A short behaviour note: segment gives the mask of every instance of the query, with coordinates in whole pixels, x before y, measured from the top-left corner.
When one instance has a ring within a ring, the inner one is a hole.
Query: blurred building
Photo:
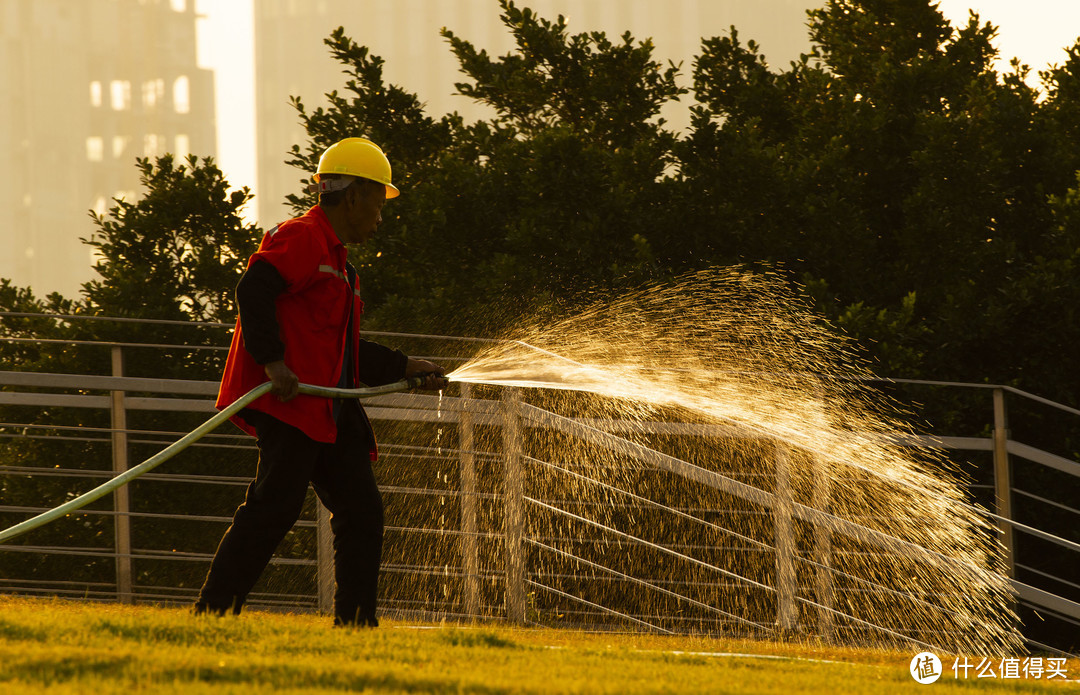
[[[0,203],[10,219],[0,239],[0,278],[9,278],[18,286],[31,286],[39,297],[53,291],[76,298],[80,285],[93,277],[91,249],[79,240],[95,230],[87,211],[105,212],[114,197],[133,198],[142,191],[134,158],[166,153],[212,155],[216,152],[213,73],[196,67],[194,0],[0,0],[0,111]]]
[[[333,90],[343,91],[347,79],[322,42],[340,25],[348,36],[385,60],[384,80],[417,94],[427,105],[428,114],[436,118],[456,110],[468,121],[491,115],[487,110],[454,93],[454,83],[463,79],[454,56],[439,31],[442,26],[492,55],[503,55],[513,49],[513,40],[500,18],[499,0],[255,0],[255,11],[258,220],[267,228],[286,217],[285,195],[299,191],[304,174],[284,164],[290,146],[306,142],[306,135],[288,98],[299,95],[309,111],[326,103],[322,95]],[[549,20],[564,14],[571,34],[600,30],[614,38],[629,30],[637,41],[652,38],[657,60],[682,62],[683,84],[690,87],[693,58],[699,50],[702,37],[726,35],[733,24],[738,30],[742,43],[753,38],[776,70],[809,50],[806,10],[821,3],[797,0],[518,0],[517,7],[529,7]],[[678,130],[690,121],[684,104],[676,104],[661,114]]]

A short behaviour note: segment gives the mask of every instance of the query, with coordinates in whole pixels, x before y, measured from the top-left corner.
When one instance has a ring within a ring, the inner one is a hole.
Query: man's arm
[[[424,382],[422,388],[429,390],[442,390],[448,387],[449,383],[445,376],[445,369],[438,364],[425,360],[409,357],[406,367],[406,378],[410,378],[414,376],[425,375]]]
[[[370,341],[359,340],[360,381],[370,386],[377,386],[420,375],[428,375],[422,387],[429,390],[441,390],[449,384],[443,376],[445,369],[430,361],[409,357],[401,352]]]
[[[272,393],[276,394],[284,403],[297,395],[299,381],[295,374],[284,364],[285,346],[281,339],[276,312],[276,298],[287,288],[287,284],[275,267],[268,262],[256,259],[241,278],[236,290],[243,344],[258,364],[263,365],[266,374],[273,384]]]

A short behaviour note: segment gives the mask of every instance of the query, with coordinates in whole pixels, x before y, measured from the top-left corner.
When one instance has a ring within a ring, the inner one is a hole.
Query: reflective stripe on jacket
[[[257,251],[249,260],[248,267],[258,259],[271,263],[286,283],[286,290],[276,298],[276,313],[285,350],[285,363],[304,384],[338,387],[341,376],[349,315],[353,311],[352,387],[359,387],[358,373],[359,318],[364,309],[355,280],[351,283],[346,268],[346,247],[336,236],[324,211],[317,205],[302,216],[283,223],[265,234]],[[274,394],[266,394],[248,406],[296,427],[316,441],[334,442],[337,434],[332,399],[300,394],[284,404]],[[238,317],[217,400],[217,408],[222,409],[268,379],[264,371],[244,346],[242,328]],[[254,435],[254,430],[241,416],[231,419],[244,431]]]

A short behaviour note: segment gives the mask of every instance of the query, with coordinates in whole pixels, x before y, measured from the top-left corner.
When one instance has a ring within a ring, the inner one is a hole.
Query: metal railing
[[[940,636],[908,633],[864,621],[842,608],[867,592],[943,611],[926,597],[909,595],[829,565],[834,553],[868,553],[896,541],[855,523],[824,516],[826,485],[814,489],[810,505],[794,501],[787,483],[788,446],[772,444],[773,472],[732,478],[617,435],[617,422],[604,428],[529,405],[514,388],[479,398],[463,383],[457,396],[389,395],[366,400],[369,417],[392,430],[382,437],[380,483],[388,511],[382,606],[393,615],[457,619],[494,618],[512,621],[675,632],[772,634],[811,629],[828,640],[871,634],[894,642],[934,646]],[[253,445],[238,435],[218,433],[194,447],[188,461],[139,479],[138,499],[173,497],[151,490],[165,486],[193,504],[182,511],[134,507],[128,490],[118,491],[110,505],[81,511],[48,540],[31,534],[19,544],[0,545],[0,567],[13,565],[4,558],[33,557],[17,570],[0,570],[0,591],[50,594],[102,600],[175,602],[192,600],[216,542],[253,471]],[[66,492],[127,470],[130,450],[166,445],[183,431],[128,427],[131,412],[211,414],[217,382],[123,377],[123,345],[108,344],[114,377],[0,371],[0,405],[110,413],[108,425],[84,425],[76,414],[69,423],[0,422],[0,438],[109,451],[110,469],[42,460],[0,465],[0,490],[9,491],[8,480]],[[1012,582],[1020,602],[1080,626],[1080,606],[1065,594],[1016,579],[1017,569],[1030,575],[1037,569],[1016,563],[1014,535],[1025,535],[1075,555],[1080,543],[1015,520],[1011,501],[1019,494],[1077,514],[1076,508],[1013,488],[1011,467],[1017,458],[1071,477],[1080,477],[1080,463],[1011,440],[1006,426],[1005,395],[1028,396],[1006,386],[991,389],[994,417],[992,437],[906,437],[903,445],[993,453],[996,504],[991,516],[1008,553]],[[325,511],[312,500],[273,564],[278,576],[261,583],[249,601],[254,605],[329,610],[333,591],[329,524]],[[526,442],[534,431],[554,433],[618,455],[608,463],[642,479],[635,485],[617,486],[584,461],[546,461],[530,455]],[[660,480],[714,491],[733,508],[683,506],[650,494],[665,487]],[[773,533],[760,538],[711,517],[772,516]],[[229,453],[247,463],[213,474],[190,464],[199,452]],[[43,511],[63,500],[44,498],[34,504],[13,504],[5,493],[0,513],[8,519]],[[705,540],[678,544],[663,535],[642,532],[648,524],[620,523],[637,515],[659,526],[694,528],[678,537]],[[162,547],[138,541],[143,525],[155,528],[148,538],[197,539],[197,548]],[[678,425],[681,436],[739,437],[733,428]],[[80,576],[66,569],[50,574],[49,563],[71,557],[84,558],[90,569]],[[733,588],[746,599],[739,611],[710,598]],[[723,563],[724,553],[760,570],[751,576]],[[1046,581],[1080,590],[1080,579],[1054,575]],[[75,531],[80,526],[98,530],[89,539]],[[593,492],[582,497],[565,493],[583,488]],[[562,483],[537,488],[538,478]],[[167,586],[161,576],[184,578]],[[211,496],[228,502],[202,505]]]

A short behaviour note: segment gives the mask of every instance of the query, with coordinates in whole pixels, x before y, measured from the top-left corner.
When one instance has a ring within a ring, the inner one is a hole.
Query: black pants
[[[382,500],[376,484],[369,456],[368,425],[356,401],[345,401],[340,410],[337,441],[331,444],[316,442],[297,429],[261,412],[245,411],[245,416],[257,430],[259,453],[257,474],[219,545],[199,597],[200,609],[222,612],[230,609],[237,614],[285,534],[292,528],[301,512],[309,481],[331,515],[335,568],[335,623],[376,625],[375,615],[384,522]]]

